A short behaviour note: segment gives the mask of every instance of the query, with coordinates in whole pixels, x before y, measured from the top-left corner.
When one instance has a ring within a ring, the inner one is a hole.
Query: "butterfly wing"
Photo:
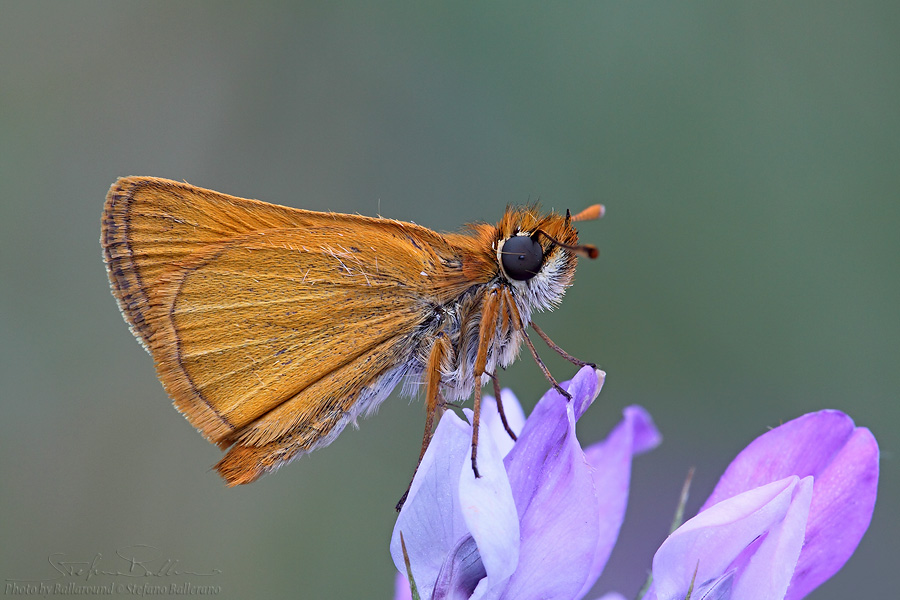
[[[442,259],[422,228],[387,220],[298,210],[227,196],[161,179],[131,178],[117,182],[110,191],[103,219],[103,242],[111,284],[127,321],[155,359],[158,375],[177,408],[209,439],[223,447],[236,444],[218,467],[231,484],[248,482],[299,453],[329,443],[350,420],[385,397],[401,377],[420,338],[419,329],[429,315],[429,276],[436,274]]]
[[[101,241],[113,292],[131,329],[146,347],[153,333],[145,319],[151,304],[158,280],[190,255],[243,234],[266,229],[302,226],[302,211],[230,196],[168,180],[144,177],[121,178],[110,189],[103,212]]]

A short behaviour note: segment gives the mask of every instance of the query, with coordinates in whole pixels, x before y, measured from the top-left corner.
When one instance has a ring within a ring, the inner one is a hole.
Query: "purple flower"
[[[575,423],[598,394],[606,374],[585,366],[565,387],[572,396],[571,402],[552,389],[544,395],[526,422],[515,396],[505,391],[501,397],[510,427],[519,434],[515,445],[504,431],[493,399],[483,399],[478,450],[479,479],[474,478],[470,461],[471,425],[449,411],[443,416],[418,471],[394,529],[391,544],[392,557],[399,571],[397,598],[410,598],[400,538],[402,533],[414,579],[422,598],[478,598],[527,600],[533,598],[583,598],[603,569],[619,532],[627,500],[632,455],[654,448],[661,439],[648,414],[639,407],[626,408],[623,419],[606,440],[582,451],[575,434]]]
[[[839,570],[852,554],[869,525],[876,498],[878,474],[878,445],[867,428],[856,427],[848,416],[835,410],[824,410],[797,418],[757,438],[732,462],[697,516],[680,526],[661,546],[653,559],[653,585],[646,598],[664,600],[685,598],[693,580],[692,598],[769,599],[800,600]]]

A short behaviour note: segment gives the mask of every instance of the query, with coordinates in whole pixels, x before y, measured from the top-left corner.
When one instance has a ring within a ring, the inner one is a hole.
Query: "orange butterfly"
[[[555,308],[572,281],[577,255],[596,258],[596,248],[579,244],[572,222],[601,217],[604,208],[597,204],[575,216],[539,213],[535,208],[508,208],[497,225],[474,224],[464,233],[440,234],[418,225],[388,219],[301,210],[231,196],[164,179],[133,177],[119,179],[109,191],[103,213],[101,242],[113,292],[131,329],[154,359],[159,378],[179,411],[208,439],[228,452],[215,467],[229,485],[248,483],[296,457],[331,443],[347,424],[373,411],[401,381],[408,393],[425,383],[428,412],[423,450],[430,439],[436,414],[445,403],[465,399],[474,391],[476,420],[483,386],[498,368],[511,364],[524,340],[548,378],[556,383],[536,354],[525,329],[530,324],[553,348],[578,365],[586,364],[564,353],[531,322],[533,311]],[[476,472],[477,426],[471,459]]]

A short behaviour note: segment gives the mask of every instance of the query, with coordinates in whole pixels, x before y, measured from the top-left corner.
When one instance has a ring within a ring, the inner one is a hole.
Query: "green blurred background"
[[[871,529],[845,569],[812,596],[818,600],[894,596],[899,534],[897,460],[900,368],[900,3],[878,1],[746,3],[652,1],[541,3],[256,3],[2,2],[0,9],[0,363],[3,416],[0,420],[0,573],[6,580],[52,576],[47,555],[61,552],[67,560],[114,559],[117,548],[151,545],[181,570],[220,570],[214,578],[224,598],[390,598],[395,573],[387,551],[396,502],[415,464],[423,421],[423,404],[393,397],[357,431],[348,430],[332,446],[242,489],[226,489],[209,467],[221,456],[174,411],[155,377],[151,359],[131,337],[108,290],[98,242],[102,202],[118,175],[155,175],[291,206],[393,217],[448,231],[472,220],[497,220],[506,204],[534,201],[562,210],[604,202],[607,218],[581,226],[581,238],[602,248],[599,261],[583,262],[562,308],[537,320],[562,347],[607,369],[607,387],[579,427],[583,442],[599,440],[629,403],[645,405],[666,437],[662,448],[636,462],[630,511],[614,556],[596,589],[635,593],[666,530],[687,468],[698,467],[690,508],[696,510],[734,454],[767,428],[811,410],[837,407],[873,430],[883,449],[880,497]],[[530,408],[547,384],[525,356],[502,378]],[[567,379],[575,370],[544,349],[552,371]]]

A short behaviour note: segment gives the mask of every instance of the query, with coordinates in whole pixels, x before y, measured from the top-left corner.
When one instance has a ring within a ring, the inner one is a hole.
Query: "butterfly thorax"
[[[457,252],[452,264],[456,269],[444,270],[445,284],[438,279],[437,289],[455,289],[443,302],[436,302],[430,306],[430,315],[417,332],[419,341],[410,361],[405,392],[414,393],[422,384],[428,356],[438,335],[447,335],[451,349],[441,366],[441,393],[446,401],[463,400],[470,396],[476,383],[474,375],[485,303],[488,295],[497,294],[504,298],[496,322],[489,325],[493,331],[486,355],[485,370],[489,375],[509,365],[517,358],[523,339],[522,330],[530,324],[533,312],[553,309],[558,305],[573,278],[576,256],[556,243],[577,244],[577,234],[566,217],[554,214],[543,215],[532,209],[508,209],[500,223],[495,226],[480,224],[470,226],[470,233],[446,236]],[[509,241],[518,238],[526,238],[513,243],[532,244],[541,259],[533,273],[527,272],[525,277],[516,271],[516,264],[506,269]],[[489,380],[486,373],[478,384],[483,385]]]

